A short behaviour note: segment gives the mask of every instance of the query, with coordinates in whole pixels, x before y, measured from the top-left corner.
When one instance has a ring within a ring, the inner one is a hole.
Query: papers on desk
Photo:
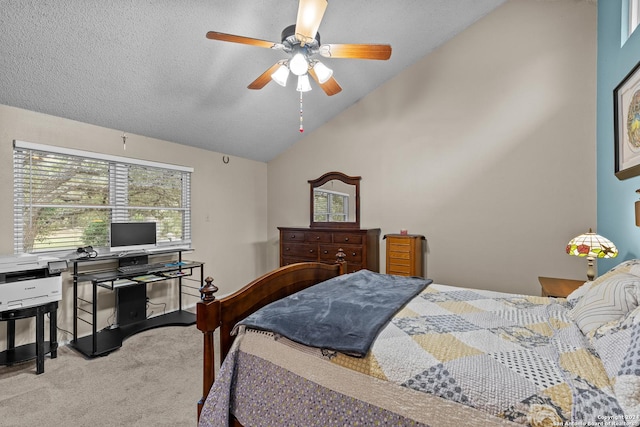
[[[161,280],[165,280],[166,278],[164,277],[152,274],[146,274],[148,275],[143,275],[132,278],[133,281],[140,283],[145,283],[157,281]]]
[[[124,286],[128,286],[138,284],[138,282],[128,279],[120,279],[113,281],[113,289]]]

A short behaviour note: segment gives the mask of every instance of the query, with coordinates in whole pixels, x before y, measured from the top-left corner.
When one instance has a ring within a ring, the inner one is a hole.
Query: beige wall
[[[194,251],[184,257],[205,262],[205,275],[213,276],[221,294],[237,289],[265,272],[267,266],[265,257],[267,201],[266,191],[267,167],[265,163],[231,157],[228,164],[223,163],[222,154],[184,146],[165,141],[129,134],[125,150],[123,151],[122,132],[42,114],[0,105],[0,197],[6,201],[0,207],[0,233],[7,237],[0,240],[0,255],[12,254],[13,214],[12,141],[19,140],[181,165],[193,167],[192,184],[192,222]],[[72,331],[73,285],[68,273],[63,281],[63,296],[58,315],[58,326]],[[107,318],[113,314],[113,292],[101,291],[98,329],[107,326]],[[150,297],[152,303],[169,302],[168,309],[177,306],[177,299],[164,287],[153,285],[155,292]],[[33,341],[32,324],[20,321],[17,326],[17,344]],[[91,330],[81,322],[81,336]],[[70,341],[70,336],[60,333],[59,340]],[[0,330],[0,347],[5,333],[3,326]],[[193,305],[198,300],[190,297],[185,303]],[[155,305],[156,314],[162,308]],[[86,285],[87,296],[91,285]]]
[[[585,277],[586,261],[565,255],[564,248],[570,238],[596,225],[595,173],[596,5],[573,0],[553,1],[511,0],[427,57],[412,66],[269,163],[269,266],[278,265],[277,226],[308,226],[308,181],[332,170],[361,176],[362,227],[381,227],[383,235],[405,228],[411,233],[424,234],[428,240],[427,275],[440,283],[539,295],[538,275],[575,278]],[[381,245],[381,267],[384,271],[385,241]]]

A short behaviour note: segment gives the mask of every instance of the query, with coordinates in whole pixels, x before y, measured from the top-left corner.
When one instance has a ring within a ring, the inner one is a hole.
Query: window
[[[319,222],[346,222],[348,218],[349,195],[344,193],[336,192],[320,188],[316,188],[314,191],[314,221]]]
[[[111,222],[156,221],[158,245],[189,244],[191,240],[190,201],[190,188],[191,168],[48,146],[20,141],[14,141],[14,253],[34,253],[52,251],[66,251],[84,246],[109,247],[109,227]]]

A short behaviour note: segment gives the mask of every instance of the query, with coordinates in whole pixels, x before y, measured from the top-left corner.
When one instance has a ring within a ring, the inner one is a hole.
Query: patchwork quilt
[[[303,346],[272,333],[243,331],[226,359],[203,409],[200,425],[225,425],[230,410],[245,427],[268,425],[342,426],[347,425],[447,426],[462,425],[520,425],[543,426],[591,425],[632,426],[640,422],[620,404],[614,392],[615,372],[608,372],[598,353],[569,315],[570,305],[564,300],[475,290],[432,284],[403,307],[382,330],[365,358],[356,358],[334,351]],[[637,335],[630,330],[628,334],[635,344]]]

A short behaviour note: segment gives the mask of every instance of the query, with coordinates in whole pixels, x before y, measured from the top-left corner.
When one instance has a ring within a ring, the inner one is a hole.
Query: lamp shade
[[[322,63],[318,61],[314,63],[313,69],[318,77],[318,81],[321,85],[322,84],[326,83],[331,77],[333,73],[333,71]]]
[[[609,240],[602,236],[592,232],[590,228],[589,233],[582,234],[573,238],[566,246],[566,253],[573,256],[596,258],[612,258],[617,257],[618,251],[615,245]]]
[[[312,88],[310,84],[308,74],[305,74],[298,77],[297,91],[302,92],[307,92],[312,90]]]
[[[300,76],[306,74],[308,70],[308,63],[303,54],[298,52],[293,56],[289,62],[289,68],[294,75]]]
[[[286,65],[282,64],[281,64],[277,70],[272,74],[271,75],[272,80],[273,80],[280,85],[284,87],[286,86],[286,84],[289,74],[289,70]]]

